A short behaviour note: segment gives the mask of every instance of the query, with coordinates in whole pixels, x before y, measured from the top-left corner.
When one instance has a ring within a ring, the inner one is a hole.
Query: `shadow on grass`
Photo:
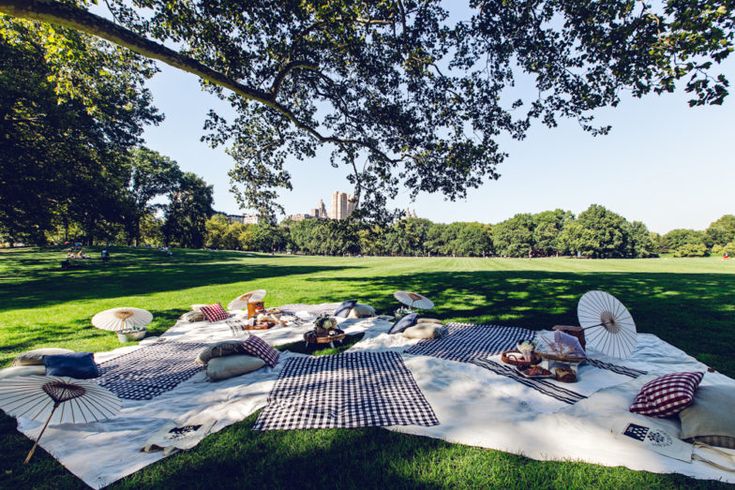
[[[115,333],[94,328],[88,319],[72,321],[68,319],[51,327],[46,325],[22,326],[7,327],[7,333],[11,333],[16,340],[11,343],[0,344],[0,366],[12,359],[17,352],[43,347],[60,347],[75,350],[79,342],[90,340],[102,342],[111,340],[117,345]],[[186,310],[185,308],[178,309],[156,310],[154,323],[148,327],[148,336],[155,336],[160,335],[170,328]],[[122,347],[122,344],[114,346]]]
[[[382,312],[390,313],[398,306],[390,293],[399,289],[418,291],[433,299],[437,306],[431,313],[446,320],[510,324],[538,330],[547,329],[557,324],[577,324],[577,304],[580,297],[589,290],[600,289],[615,294],[630,310],[640,332],[652,333],[730,376],[735,376],[735,360],[732,356],[732,347],[735,343],[735,295],[735,276],[719,274],[635,273],[571,273],[528,271],[475,271],[467,272],[417,273],[408,275],[362,278],[351,277],[309,278],[310,282],[352,283],[351,289],[359,292],[359,300],[368,302]]]
[[[140,295],[199,287],[297,275],[307,275],[321,272],[354,269],[354,266],[331,266],[325,265],[313,266],[248,264],[233,260],[229,262],[165,262],[150,264],[137,264],[125,267],[113,267],[91,271],[80,270],[65,271],[59,270],[45,271],[37,277],[15,282],[0,282],[0,311],[46,306],[75,300],[115,298],[130,295]]]

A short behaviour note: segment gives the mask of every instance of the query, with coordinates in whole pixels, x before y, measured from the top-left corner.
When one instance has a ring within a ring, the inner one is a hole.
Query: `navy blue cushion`
[[[410,313],[397,320],[390,329],[388,333],[391,334],[400,333],[417,323],[418,315],[417,313]]]
[[[353,307],[357,304],[357,300],[347,300],[342,303],[335,311],[334,316],[339,317],[346,318],[349,314]]]
[[[44,364],[46,368],[46,374],[53,376],[62,376],[80,379],[84,379],[95,378],[99,376],[99,371],[97,366],[94,361],[93,354],[88,352],[81,352],[77,353],[58,355],[48,355],[44,356]]]

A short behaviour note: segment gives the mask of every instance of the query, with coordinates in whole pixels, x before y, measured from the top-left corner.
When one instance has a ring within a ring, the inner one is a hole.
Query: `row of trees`
[[[159,123],[163,118],[152,104],[151,94],[143,85],[157,71],[152,63],[128,51],[72,31],[65,31],[63,36],[49,25],[14,19],[0,15],[0,211],[0,242],[39,244],[77,240],[86,242],[113,241],[139,244],[143,235],[185,246],[203,247],[205,222],[212,214],[212,189],[196,175],[183,172],[173,160],[140,146],[145,125]]]
[[[262,251],[282,251],[325,255],[462,256],[543,257],[565,255],[595,258],[614,258],[653,257],[663,253],[671,253],[677,256],[704,256],[710,253],[735,252],[735,215],[726,215],[716,221],[705,231],[674,230],[662,236],[649,231],[643,223],[629,220],[599,205],[592,205],[576,217],[570,211],[556,210],[534,214],[522,213],[495,225],[472,222],[436,223],[420,218],[399,219],[386,226],[373,225],[353,220],[324,220],[284,221],[278,226],[270,224],[247,225],[229,222],[224,216],[215,215],[206,224],[206,246],[210,248]]]

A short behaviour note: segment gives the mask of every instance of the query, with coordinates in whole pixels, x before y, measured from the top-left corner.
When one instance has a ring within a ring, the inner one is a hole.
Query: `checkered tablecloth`
[[[132,400],[148,400],[174,388],[180,383],[187,380],[205,367],[194,362],[198,354],[207,345],[203,343],[194,343],[160,340],[152,344],[144,346],[136,350],[100,364],[100,377],[96,379],[99,384],[113,392],[120,398]]]
[[[453,361],[470,362],[478,358],[484,358],[499,354],[516,346],[518,341],[534,338],[534,332],[525,328],[478,324],[452,323],[447,325],[449,335],[436,339],[430,339],[424,340],[408,348],[405,353],[415,355],[425,355]]]
[[[439,423],[433,411],[397,352],[354,352],[331,356],[291,358],[287,361],[269,397],[267,406],[261,413],[253,430],[276,430],[330,428],[352,428],[374,426],[410,425],[433,426]]]

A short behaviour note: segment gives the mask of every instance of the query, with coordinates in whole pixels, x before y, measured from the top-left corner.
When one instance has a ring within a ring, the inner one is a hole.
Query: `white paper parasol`
[[[250,302],[258,302],[263,301],[267,293],[265,289],[260,289],[245,293],[232,300],[228,305],[228,310],[242,310],[247,309],[247,304]]]
[[[92,324],[96,327],[103,330],[119,332],[124,331],[141,330],[152,321],[153,315],[148,311],[143,309],[130,307],[123,307],[106,310],[96,314],[92,319]]]
[[[636,345],[636,326],[632,317],[623,304],[615,297],[603,291],[589,291],[583,295],[578,304],[578,315],[579,323],[583,327],[588,346],[604,354],[619,358],[625,358],[629,357]]]
[[[23,376],[3,380],[0,384],[0,408],[9,415],[18,418],[22,417],[45,422],[43,427],[24,462],[28,463],[32,457],[44,432],[49,424],[88,423],[109,419],[117,415],[121,407],[121,400],[111,392],[94,382],[63,377],[35,376]]]
[[[400,302],[405,305],[411,308],[422,309],[430,309],[434,307],[434,303],[423,295],[414,292],[402,291],[398,291],[394,293],[394,297]]]

